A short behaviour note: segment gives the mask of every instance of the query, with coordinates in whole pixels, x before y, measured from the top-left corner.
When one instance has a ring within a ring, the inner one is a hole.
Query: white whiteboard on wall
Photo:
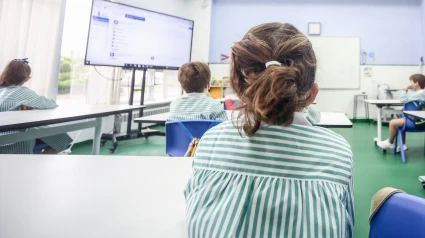
[[[317,61],[316,81],[321,89],[360,89],[360,38],[348,38],[326,37],[309,37],[316,55]]]

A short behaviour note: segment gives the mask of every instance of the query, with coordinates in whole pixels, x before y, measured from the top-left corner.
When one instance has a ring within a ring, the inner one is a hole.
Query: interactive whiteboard
[[[317,61],[317,66],[316,81],[321,89],[360,89],[360,38],[347,38],[325,37],[309,37],[316,55]]]

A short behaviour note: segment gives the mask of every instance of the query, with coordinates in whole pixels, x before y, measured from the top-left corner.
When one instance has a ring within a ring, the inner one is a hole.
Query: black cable
[[[114,79],[108,78],[104,76],[97,70],[96,66],[94,66],[94,68],[99,75],[105,79],[113,81],[121,81],[122,79],[123,78],[118,79]]]

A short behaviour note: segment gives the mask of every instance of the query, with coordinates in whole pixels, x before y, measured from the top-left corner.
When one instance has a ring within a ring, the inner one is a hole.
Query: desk
[[[364,101],[368,103],[374,105],[378,108],[377,113],[377,136],[378,137],[374,138],[375,143],[377,141],[382,141],[382,136],[381,138],[382,132],[382,116],[381,111],[382,107],[387,106],[403,106],[403,103],[399,100],[373,100],[369,99]]]
[[[352,128],[352,124],[351,122],[344,113],[326,112],[321,112],[321,121],[315,125],[330,128]],[[150,116],[136,118],[135,117],[134,122],[139,123],[155,123],[159,124],[164,125],[166,121],[169,116],[169,113],[161,113],[163,114],[159,114]],[[233,111],[227,110],[226,112],[228,118],[232,118],[232,115]]]
[[[127,113],[133,110],[139,110],[145,106],[111,105],[98,105],[96,106],[84,105],[61,107],[49,110],[38,110],[16,111],[0,112],[0,132],[3,132],[50,125],[55,124],[69,122],[76,122],[71,124],[54,126],[55,127],[44,127],[18,133],[0,136],[0,145],[18,142],[37,138],[65,133],[71,131],[79,130],[94,127],[95,131],[93,142],[93,154],[99,154],[101,133],[102,117],[123,113]],[[87,119],[96,119],[94,120],[85,120]]]
[[[352,128],[352,123],[344,113],[338,112],[321,112],[321,119],[319,123],[315,124],[315,126],[319,126],[329,128]]]
[[[403,113],[409,115],[420,118],[425,119],[425,111],[403,111]],[[422,184],[422,185],[425,190],[425,176],[419,176],[419,180]]]
[[[184,189],[192,173],[192,158],[108,156],[14,155],[0,155],[0,237],[15,238],[30,238],[34,237],[53,238],[89,238],[93,237],[112,238],[120,237],[131,238],[147,237],[164,238],[186,238],[185,209]]]

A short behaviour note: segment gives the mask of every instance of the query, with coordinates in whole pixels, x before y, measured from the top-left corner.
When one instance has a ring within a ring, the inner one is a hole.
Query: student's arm
[[[407,91],[403,91],[400,99],[402,103],[412,102],[411,101],[423,100],[423,96],[422,93],[424,92],[418,92],[413,90],[409,90],[406,92]]]
[[[410,101],[409,98],[409,91],[406,91],[404,89],[401,95],[400,101],[403,103],[406,103]]]
[[[313,106],[310,105],[307,109],[307,112],[305,112],[306,117],[308,121],[312,124],[316,124],[316,123],[320,122],[321,118],[321,115],[319,110]]]
[[[30,89],[26,87],[21,87],[21,89],[19,92],[19,98],[20,103],[19,107],[22,106],[30,107],[34,109],[52,109],[57,107],[58,106],[55,102],[54,100],[46,98],[47,97],[37,95],[35,92]]]

